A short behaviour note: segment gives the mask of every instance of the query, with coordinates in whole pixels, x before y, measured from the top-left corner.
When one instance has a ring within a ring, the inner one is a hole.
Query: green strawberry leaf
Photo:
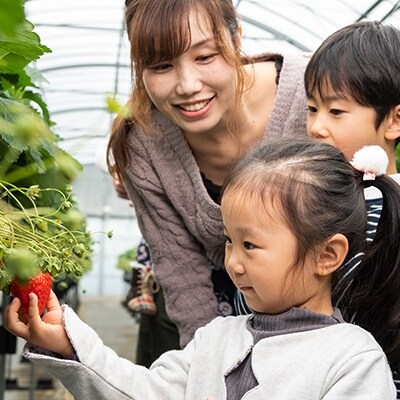
[[[24,21],[24,0],[0,0],[0,32],[9,36],[15,35],[16,31],[16,26],[17,26]]]

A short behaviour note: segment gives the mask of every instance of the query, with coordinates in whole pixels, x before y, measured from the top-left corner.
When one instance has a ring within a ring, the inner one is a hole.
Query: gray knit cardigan
[[[178,327],[182,346],[189,342],[197,328],[204,325],[219,315],[217,302],[212,287],[210,262],[223,268],[224,248],[224,239],[220,208],[209,196],[203,184],[199,169],[180,128],[156,110],[153,117],[155,126],[163,133],[159,135],[147,135],[133,127],[128,136],[128,149],[131,160],[129,165],[124,172],[124,182],[127,191],[134,205],[140,229],[151,250],[151,256],[155,272],[163,288],[168,314]],[[284,56],[275,103],[265,131],[264,141],[270,137],[296,133],[300,135],[306,135],[306,99],[303,80],[304,70],[310,54],[289,54]]]

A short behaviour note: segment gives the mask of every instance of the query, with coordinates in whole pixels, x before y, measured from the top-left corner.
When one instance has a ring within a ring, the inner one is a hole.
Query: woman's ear
[[[342,234],[336,234],[326,240],[321,246],[318,256],[316,270],[316,274],[322,276],[326,276],[331,274],[340,267],[343,263],[347,255],[348,251],[348,241],[346,237]]]
[[[385,138],[388,140],[395,140],[400,137],[400,103],[393,108],[390,122],[385,132]]]
[[[243,33],[243,28],[240,24],[237,29],[236,38],[236,44],[239,49],[241,48]]]

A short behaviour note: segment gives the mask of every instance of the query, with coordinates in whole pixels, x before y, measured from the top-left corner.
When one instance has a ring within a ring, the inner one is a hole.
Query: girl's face
[[[190,17],[191,37],[191,44],[188,50],[179,56],[167,62],[146,68],[143,73],[143,82],[151,100],[158,109],[181,128],[186,134],[210,132],[215,128],[225,127],[227,112],[234,102],[236,83],[236,74],[234,68],[228,66],[219,51],[213,39],[212,33],[206,18],[201,16],[201,12],[195,13],[193,12]]]
[[[292,266],[296,255],[296,238],[282,217],[281,213],[276,206],[269,202],[261,206],[254,200],[237,199],[237,196],[226,193],[222,199],[221,208],[226,238],[225,259],[225,268],[236,286],[244,296],[248,306],[257,312],[275,314],[283,312],[294,306],[299,307],[305,307],[317,312],[322,312],[327,308],[326,299],[330,299],[330,293],[322,293],[319,277],[314,271],[315,267],[311,257],[307,257],[304,266]],[[269,215],[264,211],[269,209]]]
[[[384,120],[376,130],[375,126],[376,112],[372,107],[362,106],[353,99],[338,95],[329,86],[323,95],[323,99],[318,93],[308,99],[308,106],[307,129],[309,136],[333,145],[343,152],[347,159],[351,160],[355,152],[362,147],[368,145],[378,145],[384,148],[389,155],[392,151],[393,145],[385,139],[385,132],[387,127],[388,121]],[[395,173],[392,170],[387,173]]]

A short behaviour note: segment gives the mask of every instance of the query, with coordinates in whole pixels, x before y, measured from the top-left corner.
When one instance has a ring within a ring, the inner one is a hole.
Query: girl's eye
[[[331,109],[330,112],[332,114],[335,116],[337,116],[341,115],[344,111],[337,109]]]
[[[227,236],[225,236],[225,241],[226,245],[232,244],[232,243],[231,239]]]
[[[246,241],[246,242],[243,243],[244,248],[247,250],[251,250],[255,248],[255,246],[251,243]]]

